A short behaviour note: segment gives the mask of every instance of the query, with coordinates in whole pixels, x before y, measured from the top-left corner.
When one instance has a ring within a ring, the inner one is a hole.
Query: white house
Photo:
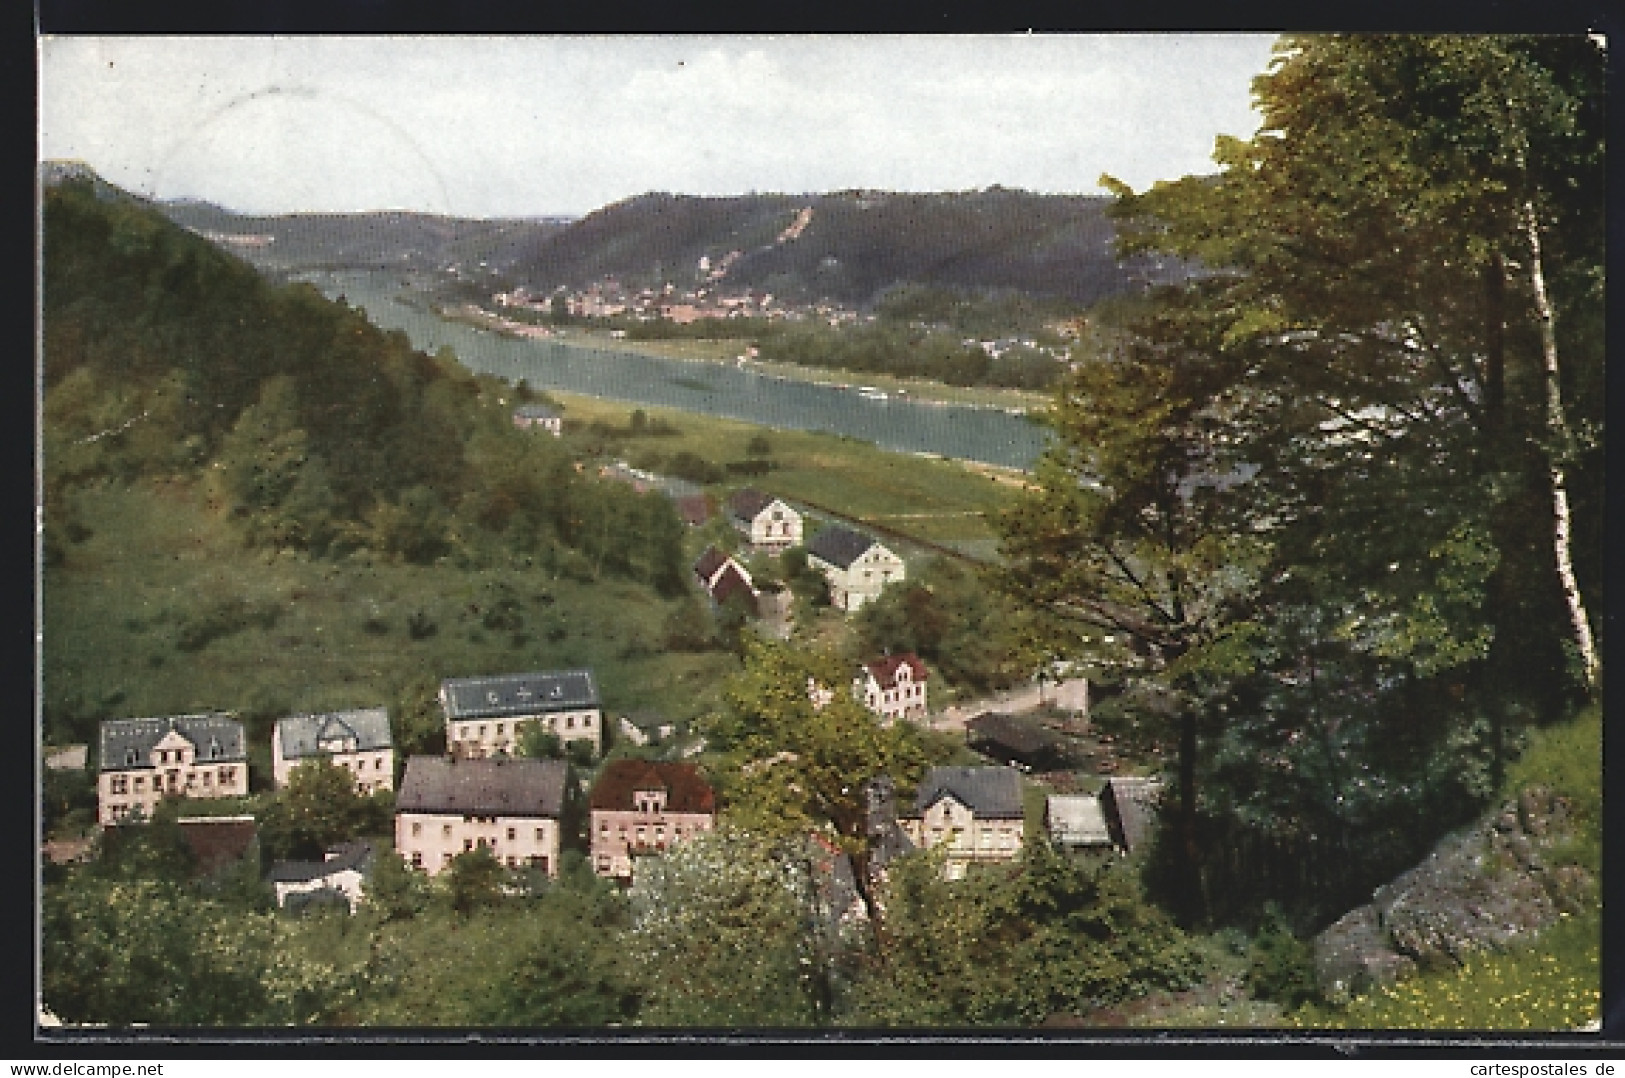
[[[416,756],[408,758],[396,803],[395,848],[412,866],[437,875],[457,855],[483,847],[508,868],[534,866],[551,876],[557,876],[567,766],[564,761],[522,757],[481,759]]]
[[[545,405],[535,404],[525,404],[515,408],[513,415],[513,423],[516,428],[525,429],[542,428],[557,437],[562,437],[562,418],[557,411]]]
[[[903,560],[873,539],[840,526],[823,528],[808,544],[808,564],[823,574],[829,585],[832,605],[844,611],[855,611],[879,595],[885,586],[906,579]]]
[[[728,500],[727,507],[729,521],[757,550],[780,551],[802,543],[803,523],[801,515],[782,500],[750,488],[745,488],[734,493]]]
[[[364,898],[365,883],[371,868],[373,850],[370,843],[360,840],[339,845],[328,851],[322,862],[280,861],[273,864],[267,878],[273,887],[278,907],[285,907],[291,895],[331,891],[343,896],[352,914]]]
[[[536,722],[565,742],[588,741],[596,754],[602,747],[602,714],[598,693],[591,670],[573,670],[452,679],[442,682],[439,697],[446,720],[447,749],[450,754],[470,758],[517,754],[523,727]]]
[[[243,796],[248,793],[248,768],[243,724],[222,714],[199,714],[173,717],[109,720],[101,722],[98,785],[98,820],[104,826],[121,823],[137,808],[149,819],[165,795],[199,798]]]
[[[962,878],[970,863],[1013,860],[1018,854],[1024,839],[1024,811],[1019,775],[1014,769],[1003,767],[938,767],[930,769],[919,785],[912,811],[899,816],[898,822],[904,834],[917,847],[947,846],[946,876],[950,879]]]
[[[853,684],[854,695],[869,709],[889,721],[904,718],[923,718],[927,713],[926,683],[929,675],[924,663],[910,651],[865,663]]]
[[[379,708],[291,716],[277,721],[272,732],[272,755],[274,783],[278,790],[286,786],[294,768],[308,760],[326,758],[332,765],[352,771],[358,792],[364,795],[393,788],[394,753],[387,709]]]

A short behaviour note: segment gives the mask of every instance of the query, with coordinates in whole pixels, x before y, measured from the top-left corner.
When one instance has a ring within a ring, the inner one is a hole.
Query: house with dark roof
[[[103,826],[121,823],[137,810],[149,820],[163,796],[206,798],[245,796],[248,791],[246,742],[242,723],[220,712],[170,717],[105,720],[100,726],[98,789],[98,819]]]
[[[554,408],[541,404],[524,404],[515,408],[512,419],[514,427],[521,429],[543,429],[557,437],[562,436],[562,417]]]
[[[352,914],[363,900],[365,884],[370,875],[374,853],[372,844],[361,839],[339,845],[327,851],[324,860],[318,862],[290,860],[274,862],[266,878],[273,888],[278,907],[289,906],[291,897],[297,904],[298,896],[313,897],[328,891],[343,899]]]
[[[824,576],[829,586],[832,605],[844,611],[855,611],[879,595],[885,586],[906,579],[903,560],[872,538],[841,526],[828,526],[817,533],[807,545],[808,564]]]
[[[705,524],[713,514],[709,497],[702,493],[677,495],[673,499],[674,505],[680,517],[686,525],[695,527]]]
[[[1113,842],[1126,853],[1131,853],[1145,845],[1151,837],[1155,827],[1163,785],[1158,778],[1125,776],[1108,778],[1100,796],[1102,809],[1112,834]]]
[[[923,662],[912,651],[886,656],[863,665],[853,685],[854,694],[865,706],[888,722],[906,718],[923,718],[928,713],[926,686],[929,674]]]
[[[997,761],[1030,770],[1058,770],[1065,766],[1067,758],[1066,744],[1062,739],[1033,720],[1004,713],[986,712],[971,719],[966,725],[966,742],[972,750]]]
[[[589,798],[590,854],[595,873],[625,882],[631,881],[634,857],[659,853],[715,826],[716,796],[693,764],[621,759],[606,763],[593,787]]]
[[[801,515],[781,499],[750,488],[743,488],[729,497],[727,504],[728,521],[758,550],[780,551],[802,543],[803,521]]]
[[[565,742],[588,741],[596,754],[602,747],[602,712],[597,688],[591,670],[569,670],[451,679],[442,682],[439,697],[445,717],[448,753],[474,759],[517,753],[521,734],[527,724],[536,723]]]
[[[387,709],[377,708],[290,716],[277,721],[272,732],[273,781],[278,789],[286,786],[294,768],[307,761],[325,760],[352,773],[359,793],[366,795],[378,790],[393,789],[394,758],[392,736]]]
[[[435,876],[459,854],[483,847],[508,868],[532,866],[556,877],[560,845],[560,820],[565,809],[566,762],[523,757],[469,758],[417,756],[408,758],[396,801],[395,828],[396,850],[413,866]]]
[[[756,590],[749,571],[733,557],[713,546],[708,546],[694,564],[693,569],[696,578],[712,603],[719,606],[735,595],[742,595],[754,613],[756,602]]]
[[[962,878],[969,864],[1014,860],[1023,844],[1025,814],[1019,773],[1009,767],[934,767],[920,782],[912,809],[898,818],[900,827],[914,845],[921,848],[946,847],[945,875],[950,879]]]

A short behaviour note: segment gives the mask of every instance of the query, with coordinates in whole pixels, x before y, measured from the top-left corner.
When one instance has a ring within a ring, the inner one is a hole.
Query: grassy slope
[[[76,495],[94,536],[71,547],[66,566],[46,572],[43,670],[46,705],[109,717],[161,714],[208,708],[288,711],[392,704],[413,681],[481,673],[579,666],[595,668],[607,709],[657,708],[676,718],[689,718],[715,704],[720,680],[737,665],[726,653],[662,654],[662,625],[673,605],[644,587],[619,581],[584,584],[523,570],[468,571],[448,566],[433,567],[316,561],[246,552],[187,484],[171,483],[125,488],[108,484]],[[180,646],[180,628],[197,612],[236,598],[276,615],[273,625],[250,625],[189,651]],[[520,636],[484,627],[480,619],[501,584],[520,602],[524,623]],[[437,625],[435,634],[413,640],[405,622],[419,610]]]
[[[757,479],[736,481],[732,486],[750,485],[817,507],[826,507],[864,523],[878,524],[918,539],[956,545],[968,541],[983,549],[995,539],[988,515],[1010,504],[1013,492],[1009,476],[994,478],[951,461],[926,459],[883,451],[869,444],[824,433],[772,429],[736,421],[656,408],[643,408],[649,416],[667,419],[679,429],[679,435],[640,439],[628,447],[632,453],[647,447],[668,457],[685,450],[717,463],[745,459],[748,440],[760,433],[768,438],[777,469]],[[590,422],[598,419],[624,428],[633,409],[625,404],[555,392],[569,418]]]

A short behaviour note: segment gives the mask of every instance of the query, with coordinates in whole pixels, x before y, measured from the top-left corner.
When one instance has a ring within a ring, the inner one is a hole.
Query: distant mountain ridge
[[[1105,197],[1045,195],[991,186],[981,191],[916,194],[858,190],[816,195],[763,194],[714,198],[650,193],[605,207],[544,238],[512,267],[513,276],[536,291],[581,287],[610,276],[626,284],[706,285],[720,291],[763,291],[802,301],[824,299],[862,307],[898,284],[913,283],[968,290],[1013,291],[1064,298],[1085,304],[1138,287],[1146,280],[1174,279],[1182,271],[1148,262],[1120,263],[1113,249],[1115,233],[1104,211],[1111,201]]]
[[[996,186],[967,192],[913,193],[855,190],[821,194],[757,194],[709,198],[654,192],[613,203],[578,219],[559,217],[478,219],[402,211],[245,215],[196,199],[152,203],[107,184],[82,162],[44,162],[42,183],[86,177],[103,189],[155,206],[168,217],[265,269],[386,268],[453,277],[467,286],[527,289],[536,295],[583,288],[611,277],[625,286],[769,293],[794,302],[828,301],[863,308],[899,285],[920,284],[973,292],[1018,292],[1088,304],[1156,282],[1181,279],[1187,271],[1180,264],[1116,259],[1107,196],[1043,195]]]

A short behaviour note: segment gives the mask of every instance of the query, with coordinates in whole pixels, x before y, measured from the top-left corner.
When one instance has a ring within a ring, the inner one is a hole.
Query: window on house
[[[485,724],[480,724],[478,728],[478,734],[482,739],[486,733],[486,728]]]
[[[535,829],[535,841],[540,842],[544,841],[544,829],[540,827]]]
[[[506,831],[506,836],[509,841],[513,841],[516,840],[516,828],[510,826]]]
[[[443,824],[442,831],[443,837],[449,837],[452,832],[452,826],[449,824]]]
[[[498,723],[495,730],[496,734],[500,736],[504,734],[504,724]]]
[[[465,838],[464,843],[464,848],[465,852],[474,850],[474,840]],[[485,846],[482,838],[480,842],[481,847]]]
[[[413,837],[417,837],[421,836],[422,826],[421,822],[413,822],[411,826],[411,833]]]
[[[414,868],[422,868],[422,853],[419,851],[413,851],[411,855],[411,862]]]

